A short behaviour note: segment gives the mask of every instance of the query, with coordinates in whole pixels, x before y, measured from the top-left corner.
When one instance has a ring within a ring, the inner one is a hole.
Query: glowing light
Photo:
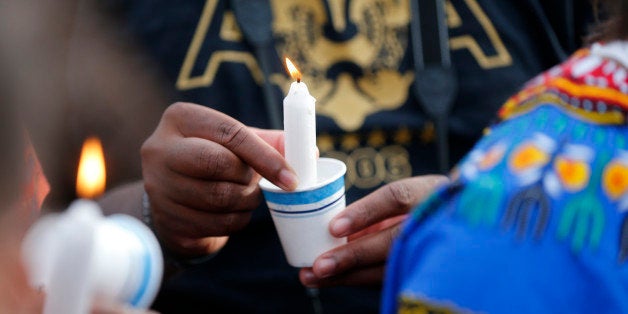
[[[291,61],[290,59],[286,57],[285,60],[288,71],[293,80],[295,80],[298,82],[300,82],[302,77],[301,73],[297,68]]]
[[[88,198],[93,199],[103,194],[105,190],[106,180],[106,171],[103,151],[101,141],[95,137],[91,137],[86,139],[83,145],[79,164],[76,185],[77,195],[82,198]]]

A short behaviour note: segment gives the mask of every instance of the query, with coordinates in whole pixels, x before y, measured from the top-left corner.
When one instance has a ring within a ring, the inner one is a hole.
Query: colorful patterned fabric
[[[628,313],[628,152],[628,87],[627,70],[628,44],[617,42],[578,51],[567,61],[530,81],[522,91],[510,99],[499,112],[499,121],[463,160],[453,175],[454,181],[416,209],[396,243],[389,262],[382,308],[384,313],[455,313],[476,312],[501,313]]]

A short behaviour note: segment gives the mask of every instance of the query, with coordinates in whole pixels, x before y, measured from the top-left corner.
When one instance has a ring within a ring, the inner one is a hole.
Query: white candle
[[[298,189],[305,189],[315,184],[317,177],[317,165],[316,134],[315,99],[309,92],[306,84],[300,81],[300,73],[286,57],[286,63],[291,74],[296,81],[291,84],[290,89],[283,102],[285,141],[285,156],[289,165],[294,169],[299,179]]]

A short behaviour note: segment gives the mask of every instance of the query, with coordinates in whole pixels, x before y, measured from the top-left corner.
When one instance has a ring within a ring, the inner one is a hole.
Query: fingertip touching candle
[[[301,73],[287,57],[286,60],[286,66],[293,80],[288,93],[283,102],[285,141],[285,157],[288,163],[295,171],[299,179],[298,189],[305,189],[316,184],[317,176],[316,124],[315,103],[316,99],[311,95],[305,83],[301,81]]]

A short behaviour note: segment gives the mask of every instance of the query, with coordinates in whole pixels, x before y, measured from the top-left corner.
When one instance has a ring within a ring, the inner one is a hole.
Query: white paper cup
[[[286,192],[265,179],[261,180],[259,184],[262,189],[289,265],[296,267],[311,267],[314,261],[320,254],[346,243],[346,238],[335,238],[329,232],[329,222],[346,207],[345,199],[344,176],[346,172],[346,167],[344,163],[338,160],[329,158],[320,158],[317,163],[317,181],[315,185],[304,190]]]
[[[22,244],[23,254],[31,285],[37,288],[43,288],[46,293],[43,314],[58,313],[70,314],[87,313],[91,303],[94,299],[104,303],[120,303],[137,308],[145,309],[149,307],[156,296],[160,286],[163,273],[163,261],[161,249],[156,237],[149,228],[136,218],[120,214],[104,217],[96,202],[85,200],[76,200],[65,213],[47,215],[35,223],[29,230]]]
[[[135,308],[146,309],[152,304],[159,290],[164,269],[162,253],[158,240],[148,226],[136,218],[121,214],[116,214],[108,217],[100,223],[96,232],[95,247],[97,249],[95,261],[99,262],[93,266],[98,275],[95,288],[97,294],[129,305]]]

